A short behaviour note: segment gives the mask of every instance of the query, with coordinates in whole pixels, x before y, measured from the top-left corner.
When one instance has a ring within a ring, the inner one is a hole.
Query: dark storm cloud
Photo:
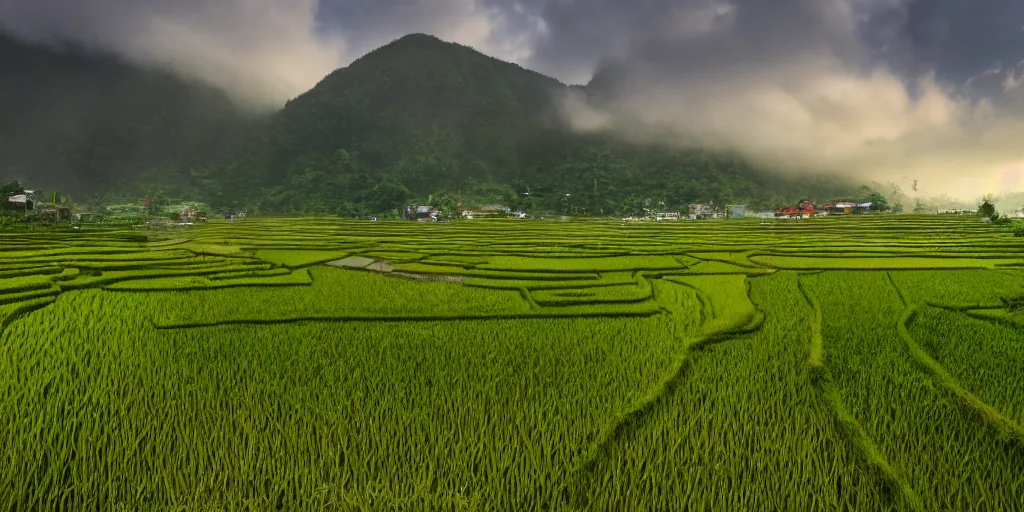
[[[569,69],[585,77],[587,65],[599,71],[593,85],[603,94],[588,97],[570,96],[563,102],[568,120],[579,130],[613,130],[642,139],[654,133],[684,146],[734,150],[782,170],[845,172],[878,179],[915,175],[933,192],[982,193],[1008,173],[1019,173],[1024,157],[1018,141],[1024,139],[1024,125],[1015,94],[1006,93],[1020,81],[1020,69],[1012,69],[1024,56],[1024,25],[1019,4],[1000,0],[977,12],[962,7],[976,2],[880,0],[657,0],[625,3],[612,0],[549,2],[544,14],[551,31],[537,46],[531,61],[545,70]],[[979,74],[970,87],[965,87],[966,79]]]
[[[638,0],[630,3],[613,0],[552,0],[534,3],[550,29],[547,37],[540,38],[528,63],[554,74],[573,74],[586,81],[600,62],[609,58],[642,58],[659,51],[670,55],[665,61],[671,66],[719,64],[722,56],[749,62],[764,56],[789,59],[825,45],[831,53],[847,58],[848,63],[885,64],[901,73],[915,74],[935,71],[940,80],[960,82],[997,64],[1012,65],[1024,57],[1024,2],[1013,0],[854,0],[844,1],[822,0]],[[716,22],[719,27],[729,27],[709,37],[699,37]]]
[[[906,32],[912,43],[916,61],[933,65],[940,76],[958,80],[964,80],[995,65],[1012,65],[1024,58],[1024,2],[1008,0],[958,1],[915,1],[908,6]]]
[[[531,41],[520,34],[531,34],[528,16],[505,4],[492,4],[477,0],[136,0],[3,0],[0,4],[0,29],[20,38],[38,42],[68,41],[117,53],[133,61],[167,67],[225,88],[241,101],[263,107],[276,107],[315,84],[326,74],[360,56],[364,52],[411,32],[426,32],[513,60],[525,56]]]
[[[859,51],[840,3],[829,0],[787,0],[730,2],[719,0],[643,0],[636,2],[621,2],[614,0],[596,0],[586,1],[556,0],[547,4],[544,13],[551,35],[539,42],[532,60],[538,67],[553,70],[572,68],[582,76],[588,75],[601,61],[624,60],[656,61],[659,68],[671,72],[686,69],[715,69],[757,63],[762,57],[783,56],[790,58],[820,49],[821,44],[839,55]]]
[[[345,42],[333,34],[316,34],[314,19],[317,5],[315,0],[177,0],[173,1],[141,0],[126,2],[115,0],[5,0],[0,5],[0,28],[22,38],[38,42],[68,41],[97,49],[115,52],[132,61],[170,68],[225,88],[242,102],[266,106],[281,102],[315,82],[345,58]]]

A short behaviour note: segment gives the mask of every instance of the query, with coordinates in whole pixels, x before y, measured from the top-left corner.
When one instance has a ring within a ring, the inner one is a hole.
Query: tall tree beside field
[[[996,211],[993,196],[990,194],[984,196],[981,203],[978,207],[978,213],[981,217],[986,218],[991,218],[995,221],[994,217],[996,217]]]
[[[22,184],[18,181],[12,181],[0,186],[0,197],[6,197],[10,196],[24,193],[24,188]]]
[[[872,191],[867,198],[867,202],[871,202],[872,204],[870,208],[871,211],[879,212],[880,211],[887,211],[889,207],[888,201],[886,197],[880,193],[876,191]]]

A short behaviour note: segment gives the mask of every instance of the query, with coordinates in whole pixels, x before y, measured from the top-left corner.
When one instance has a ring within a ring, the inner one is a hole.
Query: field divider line
[[[153,322],[153,327],[158,330],[170,330],[239,325],[282,325],[307,322],[337,323],[354,322],[437,322],[487,320],[517,320],[550,319],[651,317],[663,314],[661,310],[655,309],[648,311],[624,312],[595,312],[534,314],[528,313],[517,313],[482,315],[461,315],[440,317],[427,315],[410,316],[306,316],[275,319],[242,319],[207,322],[175,323],[162,324]]]
[[[1024,448],[1024,429],[1015,421],[1002,415],[999,411],[976,396],[962,386],[959,381],[942,366],[938,361],[931,357],[923,347],[915,341],[909,332],[909,326],[916,317],[920,306],[916,304],[909,304],[904,311],[897,326],[900,337],[906,342],[909,351],[916,362],[929,372],[934,380],[958,397],[961,403],[996,429],[1002,437],[1015,440]]]
[[[693,290],[700,306],[699,313],[699,320],[702,325],[715,318],[713,307],[710,297],[703,291],[691,284],[682,281],[672,280],[668,280],[668,281]]]
[[[0,336],[5,331],[7,327],[15,321],[36,310],[41,309],[55,302],[58,296],[57,294],[28,300],[14,308],[7,314],[0,318]]]
[[[889,282],[899,297],[902,303],[905,307],[909,307],[910,303],[907,296],[901,288],[895,281],[894,277],[892,275],[892,271],[886,271],[886,277]]]
[[[1011,316],[1003,317],[998,317],[988,316],[976,313],[974,310],[997,310],[1006,309],[1006,305],[1002,304],[998,305],[957,305],[943,304],[926,300],[925,305],[951,312],[962,314],[973,319],[1020,330],[1023,325],[1012,320]]]
[[[741,260],[737,261],[732,259],[725,259],[701,257],[687,252],[686,255],[704,262],[717,262],[730,264],[738,267],[758,270],[771,269],[772,267],[750,260],[750,257],[760,255],[758,250],[750,251],[733,251],[728,253],[741,255]]]
[[[809,367],[812,385],[818,389],[833,412],[841,430],[849,436],[855,448],[865,460],[869,467],[877,472],[890,490],[897,491],[912,511],[921,512],[925,510],[922,500],[899,471],[892,467],[875,442],[852,413],[847,408],[841,396],[832,383],[830,372],[824,362],[823,313],[819,303],[806,288],[797,274],[797,287],[813,312],[811,327],[811,344],[807,363]]]
[[[923,502],[916,492],[900,472],[891,466],[873,440],[860,423],[846,407],[842,398],[831,382],[826,369],[825,377],[817,386],[835,414],[840,426],[851,438],[856,450],[860,452],[870,467],[877,471],[890,488],[899,492],[909,508],[917,512],[925,512],[925,508]]]
[[[569,472],[569,476],[563,484],[560,493],[565,501],[572,501],[569,496],[570,488],[579,478],[580,474],[592,472],[602,457],[610,451],[613,443],[623,437],[631,428],[639,425],[677,386],[693,363],[692,354],[738,336],[755,332],[761,328],[766,317],[754,304],[754,311],[739,318],[729,326],[700,335],[694,338],[684,338],[683,349],[677,358],[654,386],[641,398],[630,406],[602,430],[579,464]],[[750,289],[748,285],[747,291],[749,300]]]
[[[798,274],[797,279],[797,286],[806,301],[811,307],[814,315],[811,326],[811,343],[807,363],[810,368],[812,381],[815,384],[822,382],[826,375],[826,370],[823,359],[823,314],[819,302],[807,290],[803,284],[803,282]]]
[[[531,310],[537,310],[541,309],[540,305],[535,301],[531,294],[529,289],[525,286],[520,286],[517,288],[522,297],[527,303]]]
[[[969,304],[945,304],[927,300],[923,303],[928,306],[953,312],[965,313],[971,310],[994,310],[1006,308],[1005,304],[977,304],[973,305]]]
[[[198,292],[230,289],[237,288],[274,288],[297,287],[307,287],[312,286],[313,282],[301,283],[279,283],[270,282],[266,283],[234,283],[215,285],[205,285],[173,287],[155,287],[147,288],[143,287],[133,288],[109,288],[113,285],[107,285],[97,288],[107,292],[120,294],[139,293],[189,292],[194,291]]]
[[[974,319],[983,321],[1016,329],[1020,329],[1024,326],[1024,322],[1020,323],[1013,320],[1014,316],[1013,315],[1005,317],[995,317],[983,315],[970,311],[960,311],[960,313]],[[1015,315],[1020,315],[1020,313],[1016,313]]]

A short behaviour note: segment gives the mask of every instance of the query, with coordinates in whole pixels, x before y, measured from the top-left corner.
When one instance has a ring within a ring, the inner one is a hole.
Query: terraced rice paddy
[[[963,218],[897,216],[780,222],[695,222],[635,225],[606,222],[484,221],[437,225],[286,219],[215,223],[166,238],[131,232],[1,235],[0,259],[0,510],[593,510],[1024,511],[1024,292],[1024,244],[1004,231]]]

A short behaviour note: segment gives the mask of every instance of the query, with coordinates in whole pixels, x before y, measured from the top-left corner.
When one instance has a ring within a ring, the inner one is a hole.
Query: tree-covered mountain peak
[[[568,213],[629,214],[640,204],[663,204],[668,208],[683,208],[691,202],[712,200],[774,204],[808,194],[804,184],[768,179],[737,158],[620,141],[611,134],[577,134],[563,126],[557,100],[569,88],[555,79],[463,46],[423,34],[410,34],[380,47],[333,73],[273,114],[254,118],[236,110],[222,91],[100,55],[69,53],[0,38],[0,98],[16,98],[0,105],[0,177],[20,180],[35,187],[101,195],[116,201],[147,196],[201,200],[220,208],[242,208],[269,213],[340,214],[377,214],[400,207],[404,202],[443,198],[486,203],[522,201],[524,208]]]

